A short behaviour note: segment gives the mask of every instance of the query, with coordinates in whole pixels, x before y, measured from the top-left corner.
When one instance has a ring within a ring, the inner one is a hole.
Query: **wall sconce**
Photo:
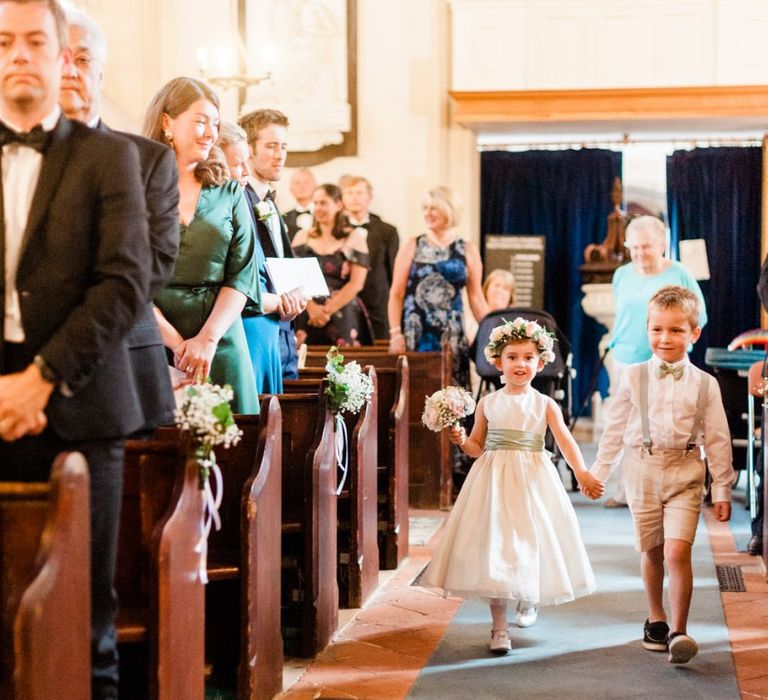
[[[219,52],[215,68],[212,74],[209,62],[209,52],[207,47],[202,46],[197,49],[196,56],[200,77],[212,85],[220,87],[225,90],[232,88],[243,90],[272,79],[272,68],[275,63],[276,53],[276,47],[270,44],[264,48],[264,64],[268,70],[262,75],[257,76],[249,74],[248,67],[249,63],[243,40],[238,32],[234,32],[233,43],[237,46],[239,56],[235,56],[231,51],[223,50]],[[238,57],[240,66],[246,66],[244,74],[237,70]]]

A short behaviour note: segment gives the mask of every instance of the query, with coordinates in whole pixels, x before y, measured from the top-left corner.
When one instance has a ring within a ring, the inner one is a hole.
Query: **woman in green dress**
[[[220,118],[218,97],[206,83],[190,78],[176,78],[167,83],[154,97],[147,111],[144,127],[144,135],[170,146],[176,154],[179,176],[180,247],[174,273],[166,288],[155,298],[156,313],[166,347],[173,351],[173,364],[191,380],[200,381],[209,376],[214,383],[231,385],[234,391],[233,410],[237,413],[258,413],[258,396],[240,312],[248,300],[261,305],[255,259],[255,237],[248,207],[238,183],[228,179],[225,163],[214,145],[217,141]]]

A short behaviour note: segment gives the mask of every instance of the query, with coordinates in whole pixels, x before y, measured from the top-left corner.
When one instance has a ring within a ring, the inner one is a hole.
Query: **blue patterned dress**
[[[430,243],[425,234],[418,237],[406,287],[403,309],[402,328],[408,351],[440,351],[443,337],[449,340],[453,355],[453,382],[470,391],[468,342],[462,325],[463,307],[461,292],[467,281],[466,242],[462,239],[457,239],[444,248]]]

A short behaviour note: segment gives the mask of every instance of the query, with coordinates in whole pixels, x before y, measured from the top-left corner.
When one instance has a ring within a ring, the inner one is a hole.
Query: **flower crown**
[[[528,320],[518,316],[512,322],[502,319],[502,325],[497,326],[491,331],[489,341],[484,350],[484,354],[489,363],[499,358],[505,345],[514,340],[529,340],[536,344],[541,358],[546,363],[552,362],[556,359],[552,348],[556,339],[553,333],[535,321]]]

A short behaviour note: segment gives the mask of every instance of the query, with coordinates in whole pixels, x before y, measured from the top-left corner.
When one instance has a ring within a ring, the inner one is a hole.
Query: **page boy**
[[[731,440],[717,380],[690,364],[686,350],[700,337],[698,298],[689,290],[678,286],[666,286],[659,290],[649,301],[647,329],[653,356],[649,361],[628,366],[622,377],[591,472],[599,479],[604,481],[618,452],[624,447],[623,469],[628,502],[635,525],[636,547],[641,553],[641,570],[649,611],[643,632],[643,647],[652,651],[668,651],[669,662],[676,664],[687,663],[698,651],[698,645],[687,633],[687,622],[693,586],[691,554],[701,507],[706,469],[701,452],[703,446],[712,480],[712,498],[716,520],[728,521],[731,514],[731,486],[733,479]],[[670,626],[663,605],[664,562],[669,568]]]

